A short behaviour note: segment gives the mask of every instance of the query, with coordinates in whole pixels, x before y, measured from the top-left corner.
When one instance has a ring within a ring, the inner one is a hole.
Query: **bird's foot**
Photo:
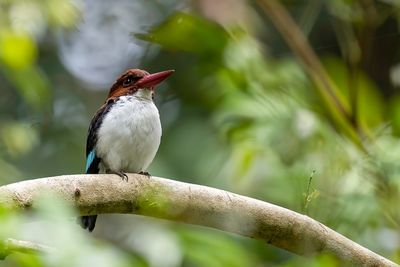
[[[107,170],[107,173],[111,174],[115,174],[119,176],[124,181],[128,181],[128,177],[126,173],[117,171]]]
[[[140,171],[138,174],[144,175],[148,177],[149,179],[151,177],[150,173],[146,171]]]

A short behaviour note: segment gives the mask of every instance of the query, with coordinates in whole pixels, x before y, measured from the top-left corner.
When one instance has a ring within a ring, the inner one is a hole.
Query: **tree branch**
[[[0,205],[13,209],[22,209],[35,207],[35,198],[40,194],[47,192],[55,193],[76,207],[84,215],[108,213],[130,213],[143,215],[192,224],[210,227],[265,241],[277,247],[285,249],[299,255],[308,255],[321,252],[327,252],[337,256],[340,260],[359,266],[399,266],[394,263],[361,246],[309,217],[269,203],[209,187],[191,184],[155,177],[149,178],[145,176],[134,174],[129,174],[129,182],[123,181],[115,175],[100,174],[98,175],[69,175],[30,180],[7,185],[0,187]]]

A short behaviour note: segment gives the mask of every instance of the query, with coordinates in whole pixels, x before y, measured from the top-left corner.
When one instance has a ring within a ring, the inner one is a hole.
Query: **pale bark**
[[[130,174],[128,183],[112,173],[100,175],[70,175],[30,180],[7,185],[0,187],[0,204],[12,209],[22,209],[35,207],[35,199],[38,195],[48,192],[55,193],[76,207],[82,215],[109,213],[127,213],[138,214],[192,224],[206,226],[241,235],[266,241],[267,243],[300,255],[310,255],[322,252],[331,253],[344,262],[348,262],[356,266],[399,266],[365,248],[309,217],[281,207],[265,202],[218,189],[161,178]]]

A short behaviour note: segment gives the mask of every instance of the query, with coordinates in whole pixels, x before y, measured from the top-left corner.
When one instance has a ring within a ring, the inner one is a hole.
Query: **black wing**
[[[101,159],[96,154],[95,146],[97,142],[98,137],[97,133],[100,127],[105,116],[109,111],[115,101],[114,99],[109,99],[96,113],[92,119],[89,127],[87,140],[86,147],[86,173],[99,173],[99,166]]]
[[[86,173],[90,174],[90,173],[94,174],[99,172],[99,165],[101,161],[101,158],[97,157],[95,147],[98,137],[97,133],[105,116],[109,111],[115,101],[114,99],[110,99],[98,110],[92,119],[88,132],[87,142],[86,147]],[[80,217],[80,223],[83,228],[88,229],[91,233],[94,228],[96,223],[97,215],[92,215],[88,216],[84,216]]]

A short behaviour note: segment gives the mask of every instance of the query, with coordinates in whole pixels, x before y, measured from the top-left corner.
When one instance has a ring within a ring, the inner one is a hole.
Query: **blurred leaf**
[[[379,126],[383,123],[385,109],[384,104],[384,100],[377,88],[369,78],[361,70],[356,70],[353,76],[349,70],[340,59],[332,57],[326,57],[323,61],[326,68],[335,83],[345,97],[347,103],[351,103],[353,101],[351,98],[353,94],[356,99],[357,113],[357,119],[360,124],[368,129],[372,129]]]
[[[69,27],[73,26],[77,23],[79,18],[80,12],[78,4],[78,1],[66,0],[46,0],[46,5],[50,23],[51,25],[53,24],[57,26],[65,27]]]
[[[39,68],[33,66],[31,67],[22,69],[14,71],[5,68],[3,70],[14,85],[25,101],[33,108],[37,110],[44,111],[49,110],[51,104],[50,101],[51,99],[50,86],[46,76]]]
[[[23,69],[28,67],[32,65],[35,61],[37,57],[37,49],[36,44],[32,38],[28,34],[20,32],[18,33],[11,31],[4,31],[4,30],[0,32],[0,58],[3,63],[9,67],[13,69]]]
[[[399,95],[392,97],[392,98],[389,103],[389,109],[393,131],[395,135],[400,136],[400,95]]]
[[[19,178],[21,177],[21,172],[17,167],[10,163],[5,161],[0,158],[0,171],[1,169],[0,176],[0,185],[3,185],[9,183],[14,182]]]
[[[14,157],[20,156],[26,154],[32,150],[39,142],[39,138],[38,134],[35,129],[31,126],[22,123],[12,122],[4,123],[0,128],[0,135],[3,142],[6,147],[9,154]]]
[[[4,240],[15,234],[19,229],[21,226],[21,218],[19,215],[12,211],[4,207],[0,206],[0,219],[1,223],[0,234],[0,240]]]
[[[228,35],[224,29],[219,25],[215,23],[193,15],[185,13],[177,12],[157,27],[152,30],[147,34],[135,34],[135,37],[147,41],[160,44],[161,45],[168,49],[191,52],[205,55],[212,57],[221,54],[228,41]]]
[[[334,267],[347,266],[351,266],[349,265],[344,265],[337,260],[334,256],[327,254],[321,254],[312,258],[296,257],[292,260],[289,261],[284,264],[283,264],[279,266],[286,267],[295,267],[299,266],[316,267]]]
[[[15,261],[15,263],[19,264],[16,266],[31,267],[44,267],[46,266],[39,255],[35,254],[19,253],[9,255],[6,259],[6,262],[11,262]]]
[[[386,109],[382,95],[379,92],[374,84],[364,75],[359,75],[360,79],[358,80],[360,88],[359,87],[358,110],[358,118],[361,124],[366,127],[373,129],[381,126],[385,121],[385,113]]]
[[[255,266],[256,262],[253,257],[253,254],[245,249],[240,243],[236,242],[234,238],[222,233],[214,231],[210,231],[203,229],[196,229],[192,228],[189,230],[180,230],[179,233],[180,234],[188,266],[197,266],[220,267],[224,266],[231,267]]]
[[[28,240],[47,245],[55,248],[54,253],[39,255],[42,263],[46,266],[57,266],[64,267],[75,266],[79,267],[90,266],[106,267],[111,266],[122,267],[129,266],[128,257],[116,248],[100,241],[96,241],[84,231],[80,227],[75,221],[76,211],[64,200],[55,195],[45,192],[41,192],[42,194],[36,200],[34,208],[35,213],[26,218],[26,222],[19,228],[17,239]]]

